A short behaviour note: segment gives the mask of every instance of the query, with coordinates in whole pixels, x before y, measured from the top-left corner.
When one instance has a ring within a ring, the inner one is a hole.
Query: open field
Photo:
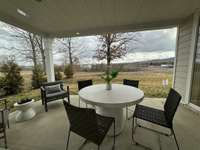
[[[118,76],[114,81],[113,79],[113,83],[122,83],[122,80],[126,78],[127,79],[131,79],[138,80],[140,81],[139,86],[140,89],[144,91],[146,97],[166,97],[168,91],[172,85],[172,69],[171,69],[167,71],[150,71],[152,70],[133,72],[120,72]],[[40,99],[40,91],[39,89],[33,90],[31,88],[31,80],[32,72],[30,71],[22,71],[21,74],[23,75],[24,79],[24,91],[21,93],[17,95],[8,96],[9,102],[11,106],[12,106],[14,102],[20,99],[25,97],[29,97],[33,98],[37,100]],[[94,84],[103,83],[105,82],[99,76],[103,73],[101,72],[76,72],[74,75],[73,79],[64,79],[65,84],[65,88],[68,84],[69,85],[71,94],[77,94],[77,81],[80,80],[92,79],[94,82]],[[168,79],[168,84],[169,85],[165,86],[162,85],[162,81]]]

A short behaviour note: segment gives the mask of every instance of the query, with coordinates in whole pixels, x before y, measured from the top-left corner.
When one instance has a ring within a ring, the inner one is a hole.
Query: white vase
[[[106,90],[111,90],[112,89],[112,85],[111,82],[108,82],[106,85]]]

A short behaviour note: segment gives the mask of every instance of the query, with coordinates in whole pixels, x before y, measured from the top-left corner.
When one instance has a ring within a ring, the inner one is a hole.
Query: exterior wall
[[[192,82],[191,93],[191,103],[196,105],[199,106],[200,106],[200,90],[199,92],[200,88],[200,25],[199,23],[198,28],[197,43],[195,55],[194,64],[194,69]]]
[[[183,23],[178,26],[177,41],[176,59],[175,68],[176,68],[175,71],[174,88],[181,94],[183,98],[181,99],[185,102],[186,84],[187,74],[188,66],[189,68],[188,62],[190,51],[190,46],[192,34],[192,18],[186,19]]]
[[[184,20],[178,27],[177,40],[176,59],[175,65],[174,80],[174,87],[182,96],[182,102],[185,103],[189,103],[190,99],[190,94],[192,75],[193,69],[194,57],[196,46],[197,25],[196,24],[197,19],[196,15],[194,15]]]

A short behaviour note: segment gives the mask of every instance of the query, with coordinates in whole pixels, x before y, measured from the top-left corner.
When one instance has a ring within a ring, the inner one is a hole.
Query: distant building
[[[171,64],[161,64],[161,67],[164,68],[173,68],[173,65]]]

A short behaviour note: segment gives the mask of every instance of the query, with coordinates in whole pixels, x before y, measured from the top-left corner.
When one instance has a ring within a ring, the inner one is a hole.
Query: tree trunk
[[[73,65],[72,54],[71,40],[71,38],[68,38],[68,49],[69,57],[69,61],[70,65]]]
[[[39,41],[38,45],[40,49],[42,60],[43,65],[43,69],[46,75],[46,66],[45,55],[45,51],[43,45],[43,40],[41,36],[39,37]]]
[[[72,37],[68,38],[68,48],[69,58],[69,62],[71,67],[71,71],[74,72],[73,64],[72,51],[72,47],[71,43],[72,45],[71,41],[72,43],[71,38]]]
[[[111,51],[110,53],[111,45],[110,39],[110,35],[109,32],[106,36],[107,48],[107,69],[106,70],[107,74],[110,74],[110,68],[111,66],[110,67],[111,63],[110,65],[111,61]]]
[[[37,57],[36,52],[35,45],[34,41],[35,35],[31,35],[31,33],[29,33],[29,38],[32,50],[33,58],[33,60],[34,68],[38,67],[37,66]]]

